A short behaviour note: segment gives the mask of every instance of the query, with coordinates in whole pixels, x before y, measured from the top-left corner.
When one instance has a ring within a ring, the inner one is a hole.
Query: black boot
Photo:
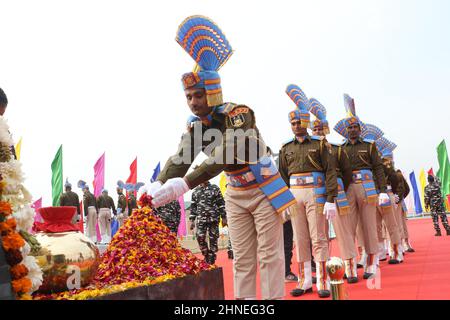
[[[450,234],[450,229],[447,229],[446,232],[447,236],[449,236]]]
[[[234,259],[234,255],[232,250],[228,250],[228,259],[232,259],[230,260]]]
[[[439,230],[437,230],[435,236],[441,236],[441,231]]]
[[[312,293],[314,289],[310,288],[306,290],[301,289],[297,288],[296,288],[294,289],[290,292],[291,296],[296,297],[300,296],[306,293]]]

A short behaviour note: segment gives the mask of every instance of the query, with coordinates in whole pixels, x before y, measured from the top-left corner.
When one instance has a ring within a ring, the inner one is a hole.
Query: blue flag
[[[158,162],[158,163],[154,170],[153,174],[151,178],[151,181],[152,183],[155,182],[160,172],[160,162]]]
[[[412,188],[413,188],[414,200],[416,214],[421,214],[423,211],[421,203],[421,199],[419,193],[419,191],[417,185],[415,176],[414,171],[412,171],[409,176]]]

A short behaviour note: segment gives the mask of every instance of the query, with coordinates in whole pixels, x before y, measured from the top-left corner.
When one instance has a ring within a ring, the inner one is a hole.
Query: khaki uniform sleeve
[[[344,148],[340,147],[339,147],[341,151],[340,152],[340,156],[338,160],[339,162],[340,171],[341,171],[343,177],[343,181],[345,192],[348,188],[353,179],[352,167],[351,166],[350,160],[347,153]]]
[[[287,162],[285,156],[285,148],[282,148],[279,152],[279,159],[278,157],[279,165],[279,171],[282,178],[288,187],[290,187],[290,183],[289,179],[288,168]]]
[[[226,118],[226,130],[223,136],[222,144],[213,151],[210,157],[203,162],[196,170],[186,176],[186,179],[190,188],[192,189],[202,183],[207,181],[221,173],[227,166],[227,160],[236,163],[236,155],[238,155],[242,152],[237,148],[245,145],[244,140],[249,140],[250,137],[255,138],[256,133],[249,136],[239,135],[237,139],[230,133],[235,133],[239,129],[243,130],[244,132],[250,129],[255,129],[255,118],[252,110],[246,106],[238,105],[230,112]],[[228,148],[233,148],[232,143],[234,146],[234,159],[227,159],[227,154]],[[236,116],[232,116],[239,110],[243,111]]]
[[[164,184],[167,180],[172,178],[179,177],[183,177],[189,169],[195,158],[202,150],[202,146],[201,141],[197,143],[199,145],[195,147],[194,139],[194,135],[190,131],[183,134],[183,135],[179,144],[176,154],[169,158],[160,174],[158,176],[157,180]]]
[[[373,142],[369,147],[370,148],[369,153],[370,151],[371,162],[373,171],[374,179],[376,179],[376,184],[378,187],[381,193],[386,193],[386,178],[384,172],[383,164],[374,144]]]
[[[332,151],[329,145],[323,140],[320,142],[321,146],[321,161],[324,169],[325,177],[326,181],[325,182],[327,198],[326,201],[333,203],[336,196],[338,192],[337,177],[336,167],[335,160],[332,154]]]

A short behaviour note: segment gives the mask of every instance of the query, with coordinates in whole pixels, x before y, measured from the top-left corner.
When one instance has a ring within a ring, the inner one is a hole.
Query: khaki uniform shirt
[[[346,141],[342,146],[343,150],[345,150],[349,157],[352,169],[352,171],[363,170],[367,169],[372,171],[374,179],[374,181],[379,188],[380,192],[385,193],[386,191],[386,181],[382,161],[378,153],[376,148],[375,143],[367,142],[360,138],[359,137],[353,145],[350,141]]]
[[[289,187],[290,183],[289,179],[292,174],[314,172],[323,172],[325,175],[325,182],[327,198],[327,202],[333,202],[338,192],[336,167],[334,158],[332,154],[331,148],[324,138],[322,141],[311,139],[311,136],[306,136],[305,140],[301,142],[296,139],[284,145],[281,149],[279,155],[279,170],[282,177]]]
[[[60,206],[73,206],[77,208],[77,213],[79,216],[80,212],[80,204],[78,195],[74,192],[73,191],[69,191],[62,194],[61,193],[60,200]]]
[[[116,214],[116,210],[113,199],[108,195],[109,196],[100,195],[97,199],[97,207],[100,209],[105,208],[112,209],[114,214]]]
[[[332,152],[335,159],[337,173],[337,177],[341,178],[343,180],[344,188],[345,192],[347,190],[351,182],[352,182],[353,176],[350,160],[347,154],[344,149],[340,146],[338,146],[332,145]]]
[[[229,171],[233,171],[242,169],[247,166],[248,154],[249,149],[247,144],[245,144],[245,155],[244,159],[236,160],[236,155],[240,154],[236,147],[244,145],[242,139],[246,141],[259,139],[260,147],[266,149],[257,129],[255,123],[255,117],[253,111],[246,106],[230,104],[226,114],[215,112],[211,114],[212,120],[209,125],[203,124],[189,127],[187,132],[183,135],[176,154],[169,159],[157,179],[163,183],[171,178],[184,176],[199,153],[203,151],[209,158],[202,163],[196,170],[186,176],[189,187],[192,189],[216,176],[224,170]],[[201,141],[197,147],[194,143],[195,130],[201,130],[202,137],[206,130],[211,128],[218,129],[222,134],[222,140],[219,147],[212,151],[206,148],[212,141]],[[239,129],[245,130],[254,129],[249,136],[241,139],[232,147],[230,142],[232,136],[226,133],[227,128],[234,132]],[[190,154],[187,154],[188,163],[176,163],[176,159],[186,157],[186,150],[191,150]],[[226,154],[229,148],[234,148],[234,158],[230,159],[226,159]],[[214,159],[220,158],[222,163],[214,163]],[[198,125],[202,122],[197,121]]]

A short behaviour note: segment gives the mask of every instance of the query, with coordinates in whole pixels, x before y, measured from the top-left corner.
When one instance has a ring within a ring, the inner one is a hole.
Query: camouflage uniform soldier
[[[60,197],[60,206],[72,206],[77,208],[77,212],[74,215],[72,219],[72,224],[76,224],[79,218],[80,212],[80,203],[78,195],[74,192],[72,190],[72,186],[69,182],[67,178],[66,180],[65,187],[65,191]]]
[[[441,236],[441,231],[439,225],[439,216],[441,217],[441,221],[443,225],[446,230],[447,235],[450,235],[450,227],[448,223],[446,215],[440,186],[433,176],[429,175],[428,180],[429,184],[425,188],[425,207],[426,209],[430,208],[430,210],[433,220],[434,227],[436,231],[435,236]]]
[[[181,208],[179,202],[175,200],[165,205],[159,207],[155,209],[156,214],[161,218],[164,223],[170,230],[172,232],[176,234],[178,233],[178,229],[180,221],[181,213]]]
[[[208,181],[197,186],[192,194],[191,213],[189,219],[191,222],[191,231],[194,227],[194,223],[197,217],[197,225],[196,236],[201,251],[206,261],[210,264],[214,264],[216,259],[216,252],[218,251],[219,225],[220,218],[222,218],[222,225],[225,226],[227,225],[225,205],[224,199],[218,186],[210,183]],[[206,233],[209,233],[209,249],[206,240]]]

